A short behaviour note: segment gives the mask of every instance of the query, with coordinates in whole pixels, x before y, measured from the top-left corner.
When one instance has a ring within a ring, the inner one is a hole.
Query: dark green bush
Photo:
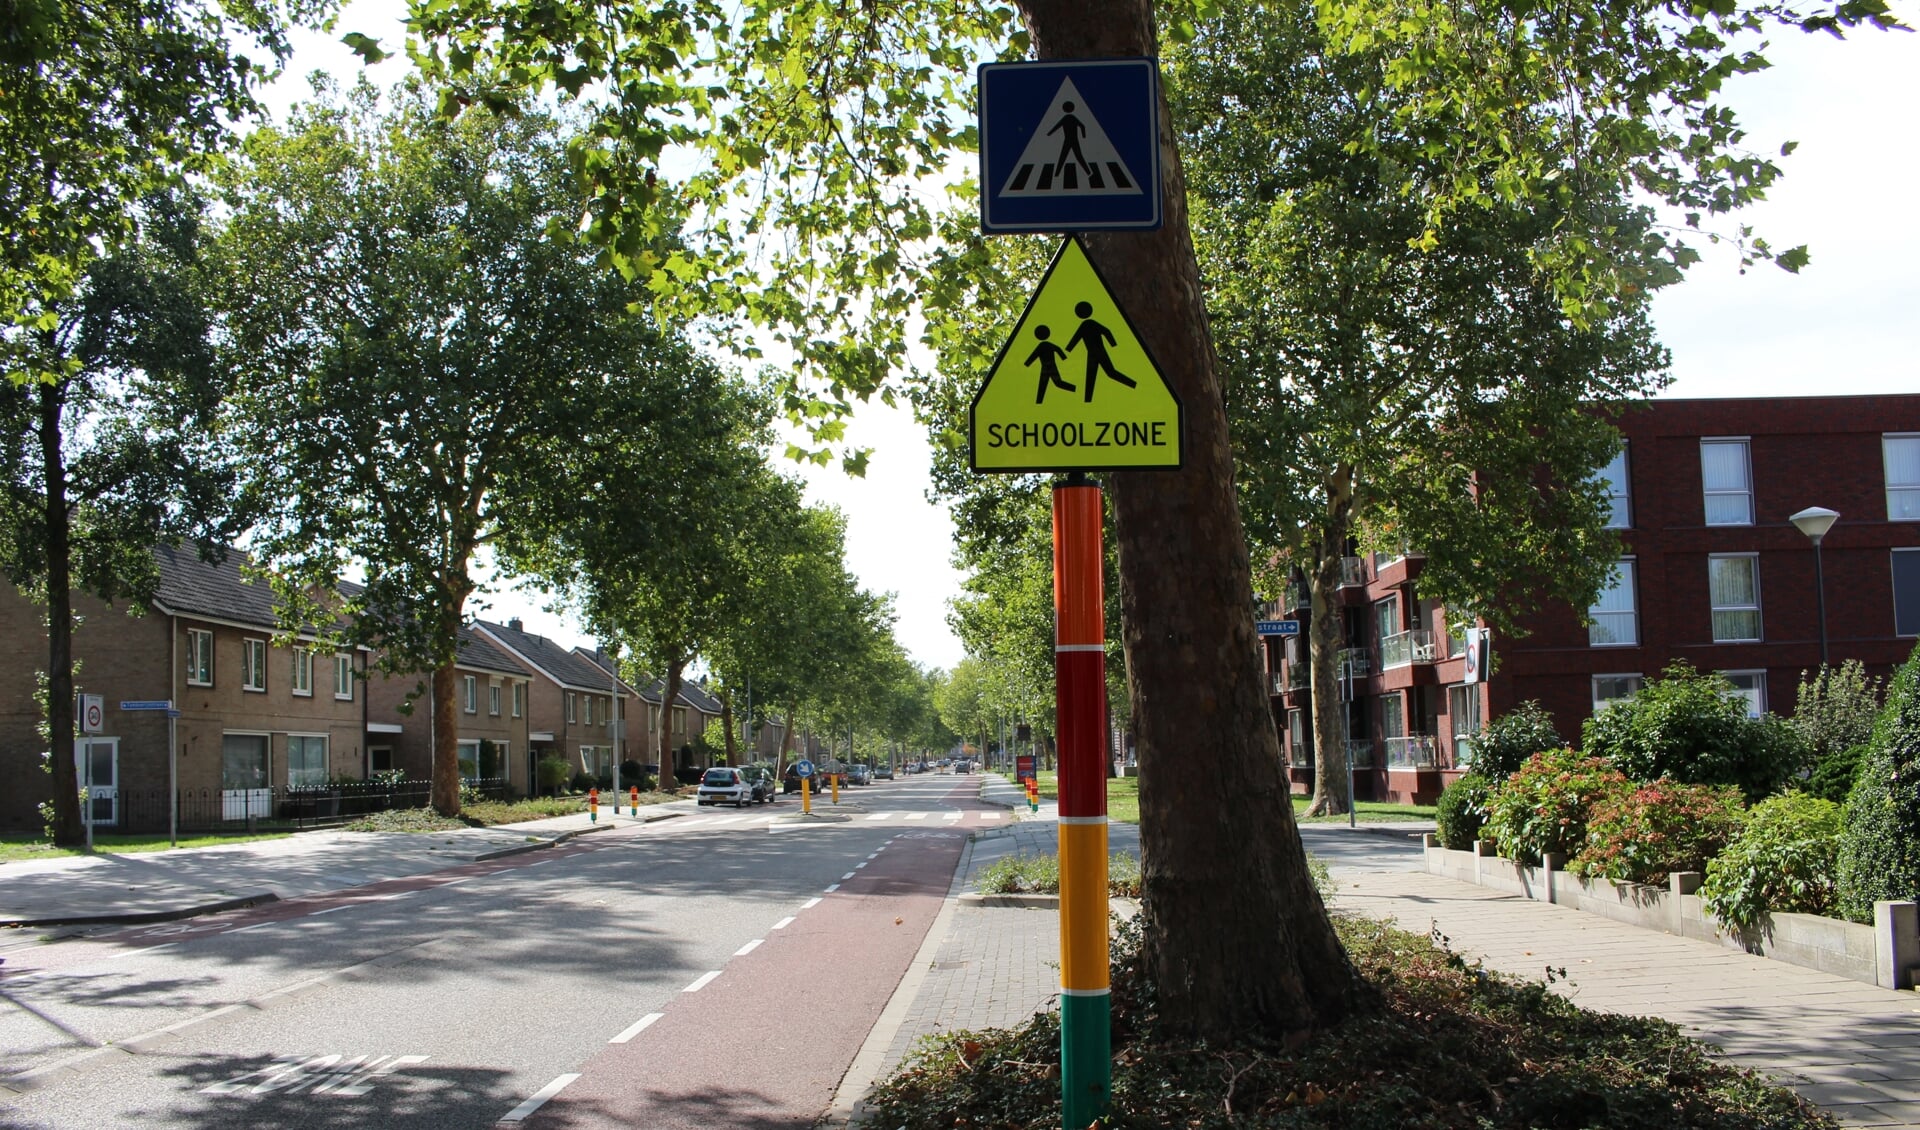
[[[1754,930],[1765,915],[1772,913],[1830,914],[1835,907],[1837,862],[1842,826],[1841,806],[1819,797],[1793,791],[1763,801],[1746,814],[1739,832],[1707,866],[1701,894],[1706,910],[1732,929],[1744,933]]]
[[[565,759],[555,756],[548,756],[539,760],[536,765],[536,784],[539,792],[550,794],[557,793],[568,781],[570,770],[569,764]]]
[[[568,780],[569,792],[583,793],[597,786],[597,779],[592,775],[583,771],[575,771]]]
[[[1586,843],[1569,867],[1570,871],[1634,883],[1663,883],[1675,871],[1701,871],[1725,846],[1739,828],[1742,809],[1738,790],[1730,786],[1689,785],[1665,779],[1625,789],[1601,798],[1588,813]]]
[[[1586,755],[1605,758],[1629,778],[1647,783],[1665,777],[1684,783],[1738,786],[1751,803],[1778,790],[1805,763],[1805,745],[1791,725],[1772,715],[1750,720],[1745,701],[1733,695],[1731,684],[1718,674],[1698,672],[1683,661],[1669,666],[1662,677],[1652,679],[1632,698],[1611,704],[1590,717],[1583,726],[1582,748]]]
[[[1838,805],[1844,804],[1857,777],[1859,768],[1866,756],[1869,746],[1864,743],[1841,750],[1831,751],[1817,760],[1803,791]]]
[[[1473,740],[1472,769],[1494,783],[1502,781],[1516,771],[1534,754],[1564,748],[1566,743],[1557,732],[1551,716],[1536,699],[1521,703],[1489,722]]]
[[[1909,900],[1920,896],[1920,648],[1896,674],[1886,705],[1875,726],[1867,753],[1844,808],[1844,828],[1838,864],[1839,908],[1844,917],[1860,922],[1871,921],[1873,903],[1880,900]]]
[[[1585,845],[1588,813],[1606,797],[1628,790],[1632,784],[1606,761],[1566,749],[1535,754],[1494,793],[1488,805],[1488,819],[1482,835],[1495,841],[1504,857],[1529,865],[1538,864],[1545,853],[1571,856]]]
[[[1450,784],[1439,797],[1436,808],[1437,833],[1443,847],[1453,850],[1470,850],[1478,839],[1487,818],[1487,805],[1497,785],[1479,772],[1470,772]]]

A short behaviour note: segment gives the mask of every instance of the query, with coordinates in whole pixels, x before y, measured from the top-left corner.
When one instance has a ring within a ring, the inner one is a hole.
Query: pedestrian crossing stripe
[[[1064,79],[1001,189],[1003,197],[1034,196],[1066,197],[1141,195],[1139,184],[1070,77]]]

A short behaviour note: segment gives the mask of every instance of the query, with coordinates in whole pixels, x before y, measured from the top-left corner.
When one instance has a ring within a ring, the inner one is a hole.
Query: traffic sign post
[[[988,233],[1019,233],[1157,229],[1162,225],[1158,71],[1155,59],[1134,58],[984,64],[978,72],[981,208],[981,229]]]
[[[977,473],[1179,468],[1183,458],[1183,408],[1076,237],[1064,240],[968,410],[970,466]]]
[[[800,779],[802,806],[803,815],[811,815],[811,794],[810,781],[815,768],[812,762],[808,759],[803,758],[795,763],[794,768],[796,773]]]

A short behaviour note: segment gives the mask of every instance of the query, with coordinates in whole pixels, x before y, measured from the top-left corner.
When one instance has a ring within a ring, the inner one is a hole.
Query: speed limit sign
[[[91,734],[100,733],[103,728],[104,716],[103,697],[99,695],[82,695],[81,723],[83,732]]]

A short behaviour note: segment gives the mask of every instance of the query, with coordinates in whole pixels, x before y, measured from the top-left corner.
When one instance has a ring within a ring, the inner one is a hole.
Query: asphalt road
[[[796,796],[771,809],[721,810],[583,838],[554,849],[166,926],[125,930],[10,952],[0,993],[0,1127],[490,1126],[508,1119],[538,1126],[810,1126],[821,1112],[939,910],[967,832],[1000,815],[977,804],[973,779],[927,775],[842,793],[858,810],[846,822],[792,825],[778,819],[799,809]]]

